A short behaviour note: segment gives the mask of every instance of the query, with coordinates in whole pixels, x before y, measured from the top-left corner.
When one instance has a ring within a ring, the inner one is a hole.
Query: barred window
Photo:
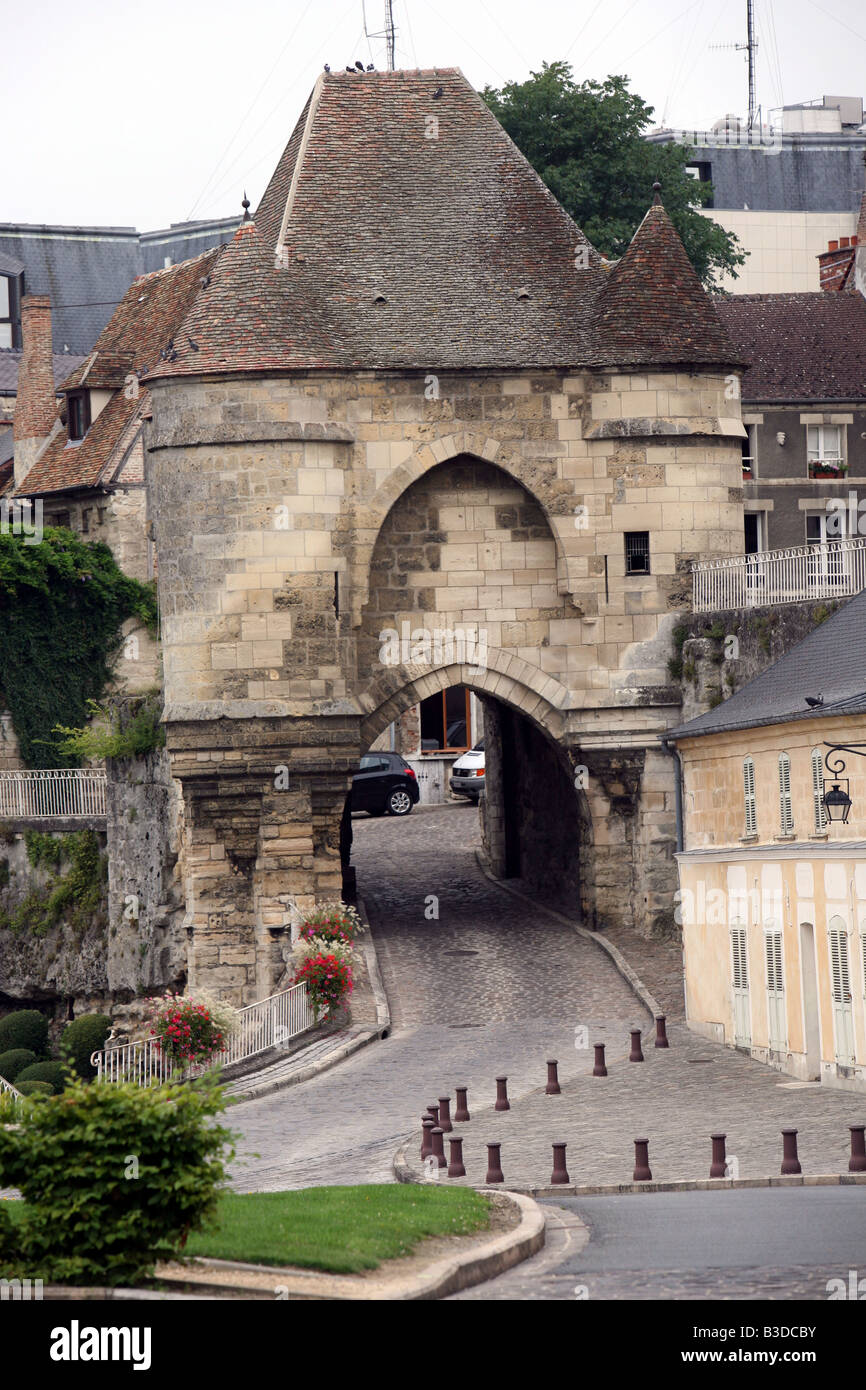
[[[650,574],[650,566],[649,532],[636,532],[634,533],[625,533],[625,550],[626,574]]]

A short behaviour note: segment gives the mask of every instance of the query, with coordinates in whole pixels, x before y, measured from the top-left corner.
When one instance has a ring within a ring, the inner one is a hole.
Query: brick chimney
[[[52,334],[50,297],[46,295],[25,295],[21,302],[22,354],[20,363],[13,425],[15,486],[19,489],[32,467],[43,444],[54,427],[57,417],[52,356]]]
[[[821,291],[837,291],[843,289],[854,261],[857,236],[829,241],[828,250],[818,255],[820,286]]]

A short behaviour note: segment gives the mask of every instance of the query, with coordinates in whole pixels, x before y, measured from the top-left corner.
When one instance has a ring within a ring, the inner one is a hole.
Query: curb
[[[359,1033],[348,1041],[338,1045],[324,1057],[288,1076],[264,1081],[247,1092],[233,1095],[232,1099],[235,1105],[259,1099],[310,1079],[326,1071],[369,1043],[386,1037],[390,1033],[391,1021],[390,1009],[381,976],[371,928],[363,900],[358,897],[356,907],[367,929],[361,941],[365,961],[376,1006],[377,1025],[363,1025]],[[244,1078],[240,1078],[236,1084],[241,1084]]]
[[[266,1276],[273,1281],[269,1289],[243,1284],[218,1284],[196,1279],[161,1278],[168,1288],[186,1293],[197,1291],[211,1297],[238,1297],[274,1301],[276,1288],[287,1300],[328,1301],[421,1301],[438,1300],[499,1275],[538,1252],[545,1243],[545,1215],[528,1194],[479,1189],[483,1192],[505,1198],[520,1211],[520,1221],[516,1228],[492,1239],[463,1255],[443,1257],[435,1261],[422,1273],[391,1281],[322,1274],[314,1271],[282,1270],[276,1267],[196,1259],[193,1263],[205,1276],[209,1270],[248,1272]]]
[[[567,1185],[532,1187],[508,1187],[506,1191],[544,1199],[560,1196],[613,1196],[650,1193],[803,1187],[817,1187],[859,1185],[866,1185],[866,1174],[830,1174],[826,1175],[797,1175],[744,1179],[719,1179],[656,1181],[610,1185]]]
[[[650,1013],[653,1020],[665,1012],[616,946],[606,940],[602,934],[593,932],[581,926],[577,922],[527,895],[504,880],[495,879],[485,863],[480,850],[476,849],[476,860],[480,869],[492,884],[549,916],[570,928],[584,939],[593,943],[607,953],[617,969],[639,1000]]]

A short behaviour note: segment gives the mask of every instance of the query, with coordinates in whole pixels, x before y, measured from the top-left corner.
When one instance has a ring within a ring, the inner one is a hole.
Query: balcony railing
[[[693,564],[693,606],[695,613],[758,607],[826,598],[845,598],[860,592],[866,587],[866,537],[756,553]]]
[[[0,819],[13,820],[18,818],[43,819],[58,817],[73,818],[77,817],[102,818],[106,815],[106,774],[104,769],[36,769],[0,773]]]
[[[225,1065],[246,1059],[286,1042],[310,1029],[317,1021],[304,984],[299,984],[240,1010],[240,1024],[225,1053],[218,1054],[211,1065]],[[180,1066],[172,1062],[158,1046],[154,1038],[104,1049],[93,1053],[90,1060],[97,1071],[98,1081],[126,1082],[144,1086],[188,1079],[209,1070],[208,1066]]]

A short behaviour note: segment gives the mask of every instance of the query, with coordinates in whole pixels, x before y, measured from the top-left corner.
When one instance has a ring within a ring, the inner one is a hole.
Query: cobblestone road
[[[239,1191],[389,1180],[394,1151],[406,1134],[417,1129],[425,1106],[462,1083],[470,1087],[470,1102],[480,1107],[495,1100],[495,1075],[507,1073],[512,1097],[527,1095],[545,1081],[547,1057],[559,1057],[562,1078],[574,1077],[585,1067],[586,1055],[575,1050],[575,1028],[581,1026],[617,1046],[627,1038],[628,1025],[648,1023],[648,1016],[603,951],[491,885],[477,866],[478,814],[469,804],[417,810],[406,820],[355,818],[353,858],[371,922],[393,1020],[393,1033],[316,1079],[234,1109],[231,1121],[243,1136],[233,1178]],[[438,919],[424,915],[435,907],[430,898],[438,899]]]

